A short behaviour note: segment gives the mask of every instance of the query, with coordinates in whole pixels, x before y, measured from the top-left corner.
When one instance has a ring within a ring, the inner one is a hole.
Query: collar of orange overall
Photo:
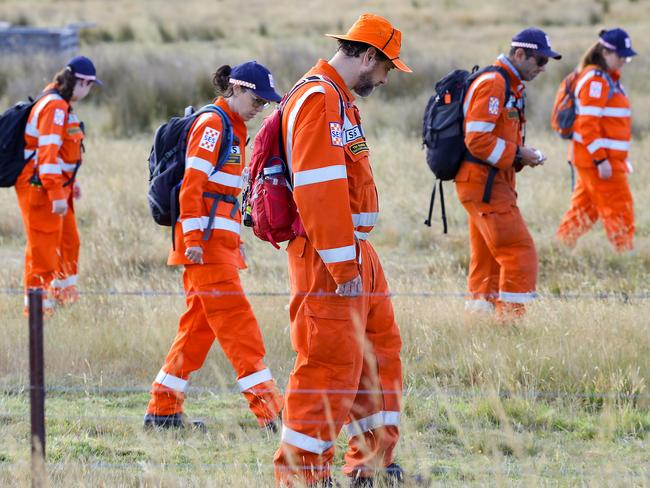
[[[230,108],[226,99],[222,97],[218,97],[213,103],[224,110],[229,119],[234,131],[240,133],[245,132],[246,128],[245,123],[241,117],[235,112]]]
[[[516,94],[519,94],[523,92],[525,88],[524,84],[520,77],[519,73],[517,70],[507,58],[504,54],[499,56],[494,64],[505,69],[508,74],[511,87],[512,91]]]
[[[320,74],[325,76],[335,83],[341,92],[346,98],[348,103],[354,102],[355,98],[351,91],[349,90],[344,81],[335,68],[330,65],[326,60],[320,59],[316,65],[310,72],[314,74]]]

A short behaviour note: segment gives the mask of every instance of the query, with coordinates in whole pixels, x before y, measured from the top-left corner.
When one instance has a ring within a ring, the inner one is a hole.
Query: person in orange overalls
[[[524,128],[525,82],[532,80],[544,71],[549,58],[560,59],[560,55],[551,49],[549,37],[540,29],[528,28],[513,37],[509,55],[500,55],[494,65],[504,71],[509,81],[510,93],[506,94],[505,77],[495,71],[486,72],[476,78],[469,87],[464,100],[465,126],[465,141],[468,152],[455,178],[457,194],[468,215],[470,246],[467,311],[496,311],[502,319],[524,314],[525,303],[534,300],[538,265],[535,246],[517,205],[517,194],[515,190],[515,173],[525,166],[535,167],[544,161],[542,153],[524,143]]]
[[[599,40],[585,53],[578,67],[579,75],[576,83],[575,96],[577,113],[574,125],[574,133],[570,149],[571,161],[578,174],[569,209],[565,214],[556,234],[559,241],[570,247],[601,218],[608,238],[618,252],[630,252],[634,249],[633,240],[635,230],[633,201],[628,182],[628,174],[632,172],[632,166],[627,159],[632,133],[630,102],[620,80],[620,70],[636,53],[631,46],[631,40],[624,30],[617,28],[600,32]]]
[[[180,318],[178,331],[164,364],[154,380],[149,404],[144,419],[145,427],[183,427],[187,424],[183,411],[184,394],[190,374],[202,366],[213,343],[216,338],[237,374],[237,383],[260,427],[274,429],[284,402],[270,371],[264,363],[265,349],[259,326],[242,288],[238,270],[246,268],[240,238],[241,216],[237,197],[241,192],[247,135],[246,122],[258,115],[269,101],[278,102],[281,98],[275,91],[271,73],[263,66],[253,61],[231,67],[225,64],[216,71],[213,82],[222,95],[213,102],[225,111],[232,126],[233,140],[230,157],[219,171],[214,172],[224,131],[219,114],[207,113],[197,116],[188,134],[185,172],[180,191],[180,216],[175,228],[175,245],[169,254],[168,265],[184,265],[183,283],[186,295],[187,310]],[[211,221],[211,229],[206,228]]]
[[[88,94],[93,84],[101,84],[96,75],[96,70],[91,60],[83,56],[77,56],[69,61],[65,68],[55,75],[53,82],[46,86],[43,95],[34,106],[29,116],[25,131],[25,156],[27,163],[19,176],[15,186],[27,238],[25,257],[24,284],[26,290],[32,288],[44,290],[43,305],[44,313],[51,315],[56,302],[63,304],[74,302],[78,297],[76,286],[79,250],[79,241],[73,201],[81,196],[81,190],[75,178],[81,162],[83,134],[82,125],[72,108],[73,103],[80,101]]]
[[[393,480],[403,480],[402,468],[393,462],[393,453],[399,437],[402,383],[400,354],[401,340],[389,294],[388,286],[378,257],[368,239],[378,217],[378,200],[370,162],[370,152],[352,90],[364,98],[387,81],[388,72],[394,68],[407,72],[411,71],[399,58],[402,33],[383,18],[363,13],[345,35],[329,35],[339,40],[338,50],[330,61],[321,60],[304,76],[316,80],[299,86],[286,103],[283,111],[282,128],[288,164],[293,177],[294,197],[304,228],[304,234],[291,240],[287,248],[291,290],[290,311],[292,344],[297,355],[286,392],[281,444],[274,457],[276,483],[292,486],[296,483],[329,486],[336,439],[343,426],[350,437],[343,470],[354,486],[369,486],[376,475],[387,476]]]

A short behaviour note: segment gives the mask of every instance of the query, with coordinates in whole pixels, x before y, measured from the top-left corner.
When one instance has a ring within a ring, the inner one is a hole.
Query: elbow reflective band
[[[504,152],[506,147],[506,144],[504,140],[497,137],[495,146],[490,155],[486,159],[486,161],[494,165],[498,163]]]
[[[295,188],[306,185],[325,182],[340,179],[347,179],[346,165],[333,165],[315,169],[296,172],[294,174],[294,186]]]
[[[283,425],[282,430],[281,441],[309,452],[316,454],[321,454],[332,447],[335,443],[331,441],[324,441],[301,433],[291,429],[284,425]]]
[[[356,249],[354,243],[353,245],[323,250],[316,250],[325,264],[330,264],[352,260],[356,259]]]
[[[492,132],[495,128],[495,124],[490,122],[472,121],[474,122],[466,122],[466,133],[475,132]]]
[[[155,379],[155,382],[167,387],[173,390],[180,392],[184,392],[187,387],[188,381],[178,377],[168,374],[163,370],[161,369]]]

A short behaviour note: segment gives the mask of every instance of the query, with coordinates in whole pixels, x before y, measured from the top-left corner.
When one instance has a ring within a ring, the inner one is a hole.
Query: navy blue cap
[[[274,102],[278,102],[283,98],[276,92],[272,74],[267,68],[255,61],[251,61],[240,64],[233,67],[230,76],[230,83],[239,85],[249,89],[257,96],[263,99]]]
[[[512,39],[511,46],[514,47],[519,47],[537,51],[541,55],[560,60],[562,55],[552,50],[549,36],[545,32],[537,28],[531,27],[523,30],[516,34]]]
[[[599,42],[606,48],[616,52],[617,56],[628,58],[636,55],[637,53],[632,49],[630,36],[622,28],[615,28],[614,29],[601,31],[599,35]]]
[[[96,77],[96,70],[92,61],[88,58],[84,56],[76,56],[69,61],[66,66],[77,78],[92,81],[103,86],[103,82]]]

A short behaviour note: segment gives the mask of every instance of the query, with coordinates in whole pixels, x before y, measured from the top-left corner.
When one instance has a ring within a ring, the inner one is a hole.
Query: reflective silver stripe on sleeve
[[[62,170],[60,165],[58,164],[40,164],[42,165],[38,166],[38,171],[40,175],[49,174],[53,174],[60,175],[62,174]]]
[[[272,374],[268,368],[267,368],[252,374],[239,379],[237,382],[241,393],[253,387],[264,382],[273,380]]]
[[[504,140],[497,137],[495,146],[493,150],[490,155],[486,159],[486,161],[494,165],[498,163],[506,148],[506,144]]]
[[[346,165],[334,165],[310,170],[301,171],[294,173],[294,186],[295,188],[306,185],[325,182],[340,179],[347,179]]]
[[[466,133],[475,132],[492,132],[495,128],[495,124],[490,122],[474,121],[466,123]]]
[[[293,136],[295,121],[302,106],[307,99],[312,95],[316,93],[321,93],[325,94],[325,89],[321,86],[317,85],[310,88],[298,99],[289,115],[287,126],[287,133],[285,141],[287,162],[290,172],[292,171],[292,158]]]
[[[398,411],[381,411],[367,417],[357,420],[346,425],[346,430],[349,436],[356,436],[381,427],[390,425],[399,426],[401,421],[401,413]]]
[[[601,148],[624,151],[628,151],[630,145],[629,141],[616,140],[612,139],[603,138],[597,139],[587,146],[588,151],[592,154]]]
[[[233,232],[239,235],[241,230],[241,224],[238,222],[224,217],[216,216],[213,221],[212,228],[214,230],[224,230]],[[186,219],[181,222],[182,228],[184,234],[196,230],[205,230],[209,221],[209,216],[203,216],[199,218],[192,218]]]
[[[242,180],[241,176],[237,175],[230,174],[222,171],[219,171],[209,176],[209,181],[211,182],[221,184],[221,185],[233,188],[242,188]]]
[[[167,387],[173,390],[180,392],[184,392],[187,387],[188,381],[178,377],[171,375],[167,373],[161,369],[155,378],[155,382]]]
[[[536,292],[519,293],[511,292],[503,292],[503,291],[499,293],[499,300],[510,303],[527,303],[533,301],[537,296]]]
[[[355,245],[341,247],[323,250],[317,250],[321,258],[325,264],[330,264],[352,260],[356,259],[356,252]]]
[[[478,77],[472,84],[466,98],[465,102],[463,106],[463,112],[465,116],[466,116],[470,102],[471,102],[474,92],[479,85],[485,81],[489,79],[494,79],[497,74],[493,72],[491,73],[487,73]]]
[[[301,433],[291,429],[284,425],[283,425],[282,430],[281,441],[293,446],[315,454],[322,454],[333,446],[335,442],[329,441],[324,441]]]
[[[352,214],[352,219],[354,227],[365,226],[374,226],[378,219],[379,213],[377,212],[363,212],[358,214]]]
[[[185,168],[186,170],[190,169],[195,169],[200,171],[204,173],[209,176],[214,168],[214,166],[208,161],[204,159],[197,157],[186,157]]]
[[[62,143],[62,141],[61,136],[60,136],[56,134],[50,134],[46,135],[42,135],[38,137],[38,142],[39,146],[43,146],[47,145],[54,144],[60,147]]]

